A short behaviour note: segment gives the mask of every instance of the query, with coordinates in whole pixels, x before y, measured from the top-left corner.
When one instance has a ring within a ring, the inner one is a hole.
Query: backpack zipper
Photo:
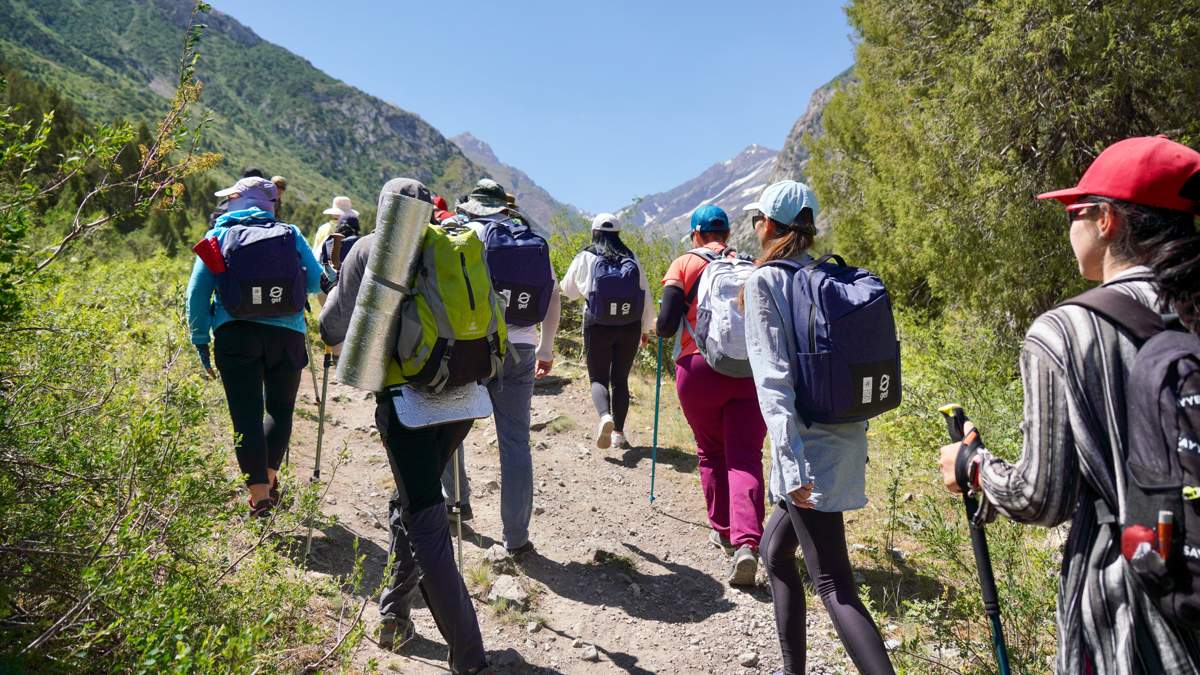
[[[460,260],[463,276],[466,283],[466,287],[470,309],[474,311],[476,307],[473,291],[466,264],[465,254],[460,251]]]

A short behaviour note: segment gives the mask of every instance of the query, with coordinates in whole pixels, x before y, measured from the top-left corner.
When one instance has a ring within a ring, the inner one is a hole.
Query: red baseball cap
[[[1075,187],[1039,194],[1037,199],[1057,199],[1067,206],[1087,195],[1106,197],[1140,205],[1191,213],[1200,213],[1200,152],[1168,139],[1165,135],[1128,138],[1113,144],[1100,153],[1085,172]]]

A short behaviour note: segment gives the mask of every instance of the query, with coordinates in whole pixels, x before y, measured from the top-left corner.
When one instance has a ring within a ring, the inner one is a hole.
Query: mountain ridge
[[[224,161],[213,171],[216,179],[233,179],[246,164],[289,177],[289,194],[302,201],[326,202],[335,194],[348,194],[360,203],[373,204],[383,182],[399,174],[414,177],[447,196],[465,193],[486,171],[466,158],[462,151],[422,118],[328,75],[302,57],[264,39],[232,17],[214,10],[201,20],[207,27],[201,40],[197,79],[205,84],[200,108],[215,121],[206,130],[204,148],[223,153]],[[190,22],[193,4],[188,0],[14,0],[0,4],[0,58],[59,91],[96,122],[121,118],[152,123],[165,108],[177,77],[184,27]]]
[[[580,220],[586,216],[581,210],[571,204],[560,202],[522,170],[501,161],[490,145],[469,132],[464,132],[450,139],[468,159],[485,170],[511,194],[515,196],[521,213],[530,217],[534,223],[545,231],[578,229]]]

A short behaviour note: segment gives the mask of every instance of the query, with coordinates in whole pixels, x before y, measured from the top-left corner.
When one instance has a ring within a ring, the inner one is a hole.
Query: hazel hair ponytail
[[[795,257],[806,251],[812,246],[814,239],[817,234],[812,210],[806,207],[802,210],[793,223],[785,225],[781,228],[777,228],[782,234],[767,243],[762,256],[758,262],[760,266],[768,262]]]

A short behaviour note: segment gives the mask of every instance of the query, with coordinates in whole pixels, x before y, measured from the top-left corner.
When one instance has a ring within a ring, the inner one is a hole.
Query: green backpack
[[[404,300],[401,309],[401,325],[396,354],[399,368],[399,383],[420,384],[439,392],[444,386],[456,386],[490,379],[500,372],[506,349],[507,335],[503,307],[493,288],[484,257],[484,245],[470,228],[451,224],[428,226],[424,237],[412,295]]]

